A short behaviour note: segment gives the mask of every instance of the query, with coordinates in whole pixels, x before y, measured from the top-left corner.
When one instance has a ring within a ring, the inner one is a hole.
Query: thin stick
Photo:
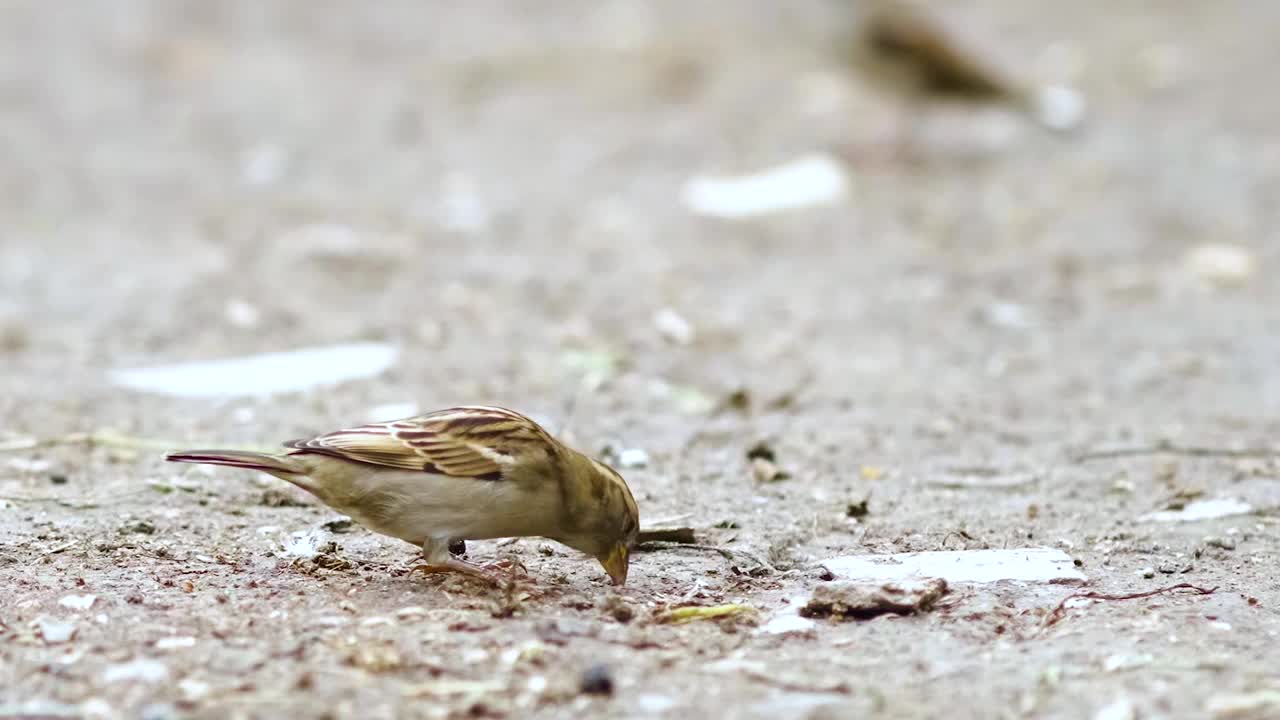
[[[1061,620],[1065,615],[1067,602],[1076,599],[1091,599],[1105,601],[1122,601],[1136,599],[1147,598],[1184,589],[1193,591],[1197,595],[1209,595],[1217,591],[1218,587],[1208,588],[1199,587],[1190,583],[1179,583],[1143,592],[1120,595],[1114,595],[1106,594],[1095,591],[1083,591],[1071,594],[1062,600],[1046,618],[1044,627],[1050,626]]]
[[[57,554],[76,546],[79,542],[73,540],[54,547],[45,551],[38,556],[41,557],[48,557],[46,556]]]
[[[636,543],[641,544],[652,542],[663,542],[689,545],[697,543],[695,531],[692,527],[677,527],[679,528],[661,529],[650,528],[639,530]]]
[[[1261,458],[1280,457],[1280,450],[1261,448],[1232,449],[1201,446],[1181,446],[1168,443],[1157,443],[1156,445],[1088,451],[1074,455],[1073,460],[1078,462],[1158,455],[1162,454],[1189,457],[1246,458]]]
[[[772,674],[749,669],[745,669],[744,674],[755,681],[789,692],[829,694],[849,694],[852,690],[847,683],[843,682],[827,685],[816,685],[797,680],[782,678]]]
[[[647,524],[652,527],[659,527],[677,522],[692,517],[693,513],[685,513],[676,515],[665,516],[655,520],[649,520]]]
[[[642,546],[637,546],[636,551],[648,551],[670,549],[686,549],[718,553],[732,563],[738,557],[745,558],[759,566],[765,568],[771,572],[776,572],[776,568],[750,553],[716,546],[691,543],[682,543],[659,541],[651,541]]]

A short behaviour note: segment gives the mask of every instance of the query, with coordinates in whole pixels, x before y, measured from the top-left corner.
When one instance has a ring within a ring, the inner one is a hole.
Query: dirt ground
[[[930,110],[908,158],[887,153],[899,104],[842,66],[836,46],[850,13],[840,2],[388,2],[382,4],[15,1],[0,10],[0,534],[0,717],[315,717],[1136,718],[1279,717],[1280,467],[1272,457],[1218,451],[1280,447],[1280,286],[1268,280],[1280,261],[1280,96],[1274,92],[1280,3],[1064,3],[966,0],[949,8],[991,42],[987,50],[1033,81],[1071,83],[1087,96],[1090,116],[1078,133],[1059,137],[1001,111]],[[500,592],[461,578],[408,575],[415,549],[357,528],[332,535],[318,561],[280,557],[292,533],[321,530],[337,515],[265,476],[164,464],[163,447],[277,442],[366,421],[378,405],[410,402],[424,410],[485,401],[537,414],[584,451],[644,449],[648,465],[625,470],[647,523],[686,525],[729,554],[670,547],[635,554],[628,586],[616,593],[595,562],[539,540],[470,543],[470,558],[519,557],[531,579]],[[958,585],[932,613],[819,624],[809,633],[771,636],[756,627],[824,580],[819,561],[836,555],[1040,546],[1068,551],[1099,593],[1136,593],[1184,582],[1218,591],[1089,604],[1048,623],[1050,610],[1078,586]],[[372,340],[401,347],[399,364],[375,378],[268,398],[182,399],[113,387],[108,369]],[[843,202],[736,222],[694,215],[680,201],[688,177],[758,171],[818,151],[843,160],[851,186]],[[1252,513],[1186,523],[1143,518],[1196,497],[1245,500]],[[656,621],[668,607],[749,604],[755,615],[674,625]],[[745,452],[766,441],[790,477],[765,484],[751,475]],[[1080,452],[1164,444],[1207,451],[1080,459]],[[1236,267],[1205,268],[1192,252],[1205,244],[1235,247]],[[146,441],[135,446],[51,440],[108,430]],[[653,320],[666,307],[688,321],[693,338]]]

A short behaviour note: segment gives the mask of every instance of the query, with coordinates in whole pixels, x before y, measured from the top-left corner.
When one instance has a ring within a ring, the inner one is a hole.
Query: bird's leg
[[[453,556],[449,551],[450,540],[427,539],[422,546],[426,562],[415,566],[410,570],[426,573],[457,572],[479,578],[498,586],[502,585],[502,579],[496,571],[505,569],[513,573],[516,568],[524,570],[518,561],[502,560],[486,565],[475,564]]]
[[[447,539],[428,538],[423,544],[424,563],[415,566],[410,570],[427,573],[457,572],[479,578],[495,585],[501,584],[499,578],[493,573],[477,565],[453,556],[449,551],[451,541]]]

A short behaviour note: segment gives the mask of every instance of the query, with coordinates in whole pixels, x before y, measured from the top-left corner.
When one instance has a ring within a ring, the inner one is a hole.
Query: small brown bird
[[[1037,88],[1025,84],[999,68],[976,45],[964,42],[941,17],[927,11],[922,4],[908,0],[861,0],[854,33],[844,44],[848,61],[868,83],[888,94],[898,96],[908,103],[907,111],[914,117],[926,103],[949,101],[974,104],[1001,104],[1023,113],[1052,130],[1068,131],[1080,123],[1084,102],[1075,91],[1056,86]]]
[[[638,508],[627,484],[615,470],[562,444],[531,419],[511,410],[487,406],[463,406],[396,421],[374,423],[283,444],[288,450],[281,454],[218,450],[189,450],[166,455],[168,461],[220,465],[260,470],[298,486],[373,531],[421,546],[426,558],[425,572],[458,571],[495,579],[486,569],[451,556],[448,549],[451,540],[536,536],[549,538],[596,558],[617,586],[626,582],[630,551],[638,531]]]
[[[1026,91],[966,47],[961,47],[940,22],[916,4],[902,0],[866,0],[858,30],[858,36],[849,45],[855,65],[865,71],[865,76],[883,87],[911,95],[984,101],[1022,103]]]

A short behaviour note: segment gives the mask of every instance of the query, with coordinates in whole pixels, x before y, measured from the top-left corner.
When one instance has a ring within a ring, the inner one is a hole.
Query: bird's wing
[[[301,453],[318,453],[358,462],[398,469],[415,470],[452,476],[492,480],[500,479],[506,468],[533,455],[548,453],[554,442],[544,430],[527,417],[506,409],[486,406],[465,406],[396,421],[376,423],[336,431],[310,439],[289,442],[284,445]]]

